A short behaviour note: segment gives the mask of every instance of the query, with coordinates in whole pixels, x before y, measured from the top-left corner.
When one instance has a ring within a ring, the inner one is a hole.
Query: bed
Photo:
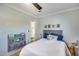
[[[44,37],[37,41],[29,44],[25,46],[24,47],[21,51],[20,54],[20,56],[70,56],[71,55],[69,50],[68,50],[67,46],[64,41],[56,40],[47,40],[47,38],[44,38],[45,36]],[[48,31],[44,31],[44,33],[47,33],[48,32],[49,34],[49,29]],[[57,33],[61,32],[57,30],[59,32]],[[55,31],[51,32],[52,33]],[[55,34],[56,34],[56,33],[55,32]],[[47,34],[45,34],[45,35],[46,35]],[[58,34],[58,35],[59,35],[59,34]]]
[[[20,56],[66,56],[70,55],[70,53],[65,43],[61,41],[49,40],[47,40],[43,38],[44,39],[41,39],[35,42],[29,44],[24,47],[21,51]]]

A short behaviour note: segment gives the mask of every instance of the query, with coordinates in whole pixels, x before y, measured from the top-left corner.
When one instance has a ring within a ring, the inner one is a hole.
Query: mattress
[[[24,47],[21,51],[20,56],[67,56],[65,55],[69,54],[69,52],[67,48],[65,43],[60,41],[52,40],[41,39],[37,41],[29,44]]]

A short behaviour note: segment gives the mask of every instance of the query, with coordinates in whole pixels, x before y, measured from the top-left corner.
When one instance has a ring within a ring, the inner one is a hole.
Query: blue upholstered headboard
[[[51,34],[50,35],[58,36],[57,40],[63,40],[63,34],[62,36],[63,32],[62,30],[43,30],[43,38],[47,38],[47,35]]]

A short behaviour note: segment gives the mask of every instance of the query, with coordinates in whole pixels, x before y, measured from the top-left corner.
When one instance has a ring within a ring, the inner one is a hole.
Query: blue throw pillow
[[[57,40],[61,40],[62,41],[63,40],[63,36],[62,35],[58,35],[58,36]]]

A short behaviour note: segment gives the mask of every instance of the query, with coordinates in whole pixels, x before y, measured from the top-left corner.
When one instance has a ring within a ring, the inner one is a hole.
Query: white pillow
[[[50,40],[54,39],[53,38],[52,35],[48,34],[50,35],[47,35],[47,39]]]
[[[47,35],[47,39],[50,40],[57,40],[58,37],[53,35],[49,35],[51,34]]]
[[[53,40],[57,40],[58,36],[56,36],[52,35],[53,39],[52,37]]]

